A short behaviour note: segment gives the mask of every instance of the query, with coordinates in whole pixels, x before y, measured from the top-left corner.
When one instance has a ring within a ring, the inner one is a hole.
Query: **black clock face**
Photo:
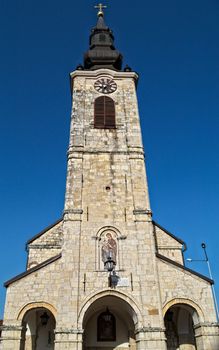
[[[99,92],[102,93],[107,94],[115,92],[117,88],[117,84],[111,79],[107,78],[100,78],[102,79],[98,79],[94,84],[94,88]]]

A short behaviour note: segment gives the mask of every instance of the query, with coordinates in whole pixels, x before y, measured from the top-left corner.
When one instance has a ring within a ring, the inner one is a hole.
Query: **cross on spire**
[[[97,14],[98,18],[100,16],[104,16],[104,14],[103,9],[107,8],[107,6],[102,4],[103,3],[100,3],[97,5],[93,7],[99,9],[98,13]]]

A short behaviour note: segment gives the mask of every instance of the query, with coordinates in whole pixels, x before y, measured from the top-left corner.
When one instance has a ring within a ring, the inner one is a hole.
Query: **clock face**
[[[101,93],[107,94],[115,92],[117,88],[117,84],[114,81],[114,80],[107,78],[100,78],[102,79],[98,79],[94,84],[94,88],[97,89],[95,90]]]

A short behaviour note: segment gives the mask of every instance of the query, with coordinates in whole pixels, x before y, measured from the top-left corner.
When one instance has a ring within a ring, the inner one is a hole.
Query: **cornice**
[[[110,75],[113,78],[120,78],[118,79],[125,78],[131,78],[135,80],[137,82],[139,75],[135,72],[125,72],[110,70],[112,69],[100,68],[102,69],[92,70],[94,71],[88,70],[76,70],[70,73],[71,80],[72,79],[74,79],[76,77],[82,77],[95,78],[106,75]]]

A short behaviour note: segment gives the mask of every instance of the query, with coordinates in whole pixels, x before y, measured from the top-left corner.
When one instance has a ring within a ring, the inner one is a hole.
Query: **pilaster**
[[[2,331],[2,333],[0,341],[0,350],[23,350],[25,329],[22,325],[20,321],[18,321],[14,320],[6,323],[1,327]]]
[[[195,324],[194,330],[195,328],[195,335],[197,347],[197,350],[218,350],[219,348],[219,324],[217,323],[200,323],[196,325]]]
[[[58,328],[55,331],[55,349],[53,350],[82,350],[82,344],[83,330],[78,329],[74,329]]]
[[[141,327],[143,328],[137,330],[136,333],[136,338],[137,350],[167,350],[166,343],[166,339],[164,331],[166,331],[164,329],[157,327]]]

